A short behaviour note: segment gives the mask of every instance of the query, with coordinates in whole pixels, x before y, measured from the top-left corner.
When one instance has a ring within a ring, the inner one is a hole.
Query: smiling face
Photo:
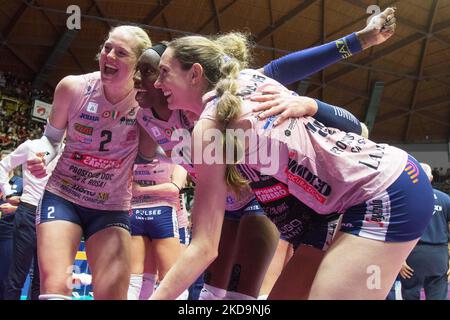
[[[168,106],[170,110],[180,109],[190,111],[198,115],[201,109],[203,90],[202,85],[197,85],[195,72],[192,67],[187,70],[183,69],[180,62],[174,57],[173,49],[168,47],[162,56],[160,61],[159,68],[160,73],[155,85],[156,88],[161,89],[167,100]]]
[[[128,87],[132,82],[132,78],[137,60],[135,52],[133,51],[136,41],[132,34],[121,28],[117,28],[110,33],[108,39],[106,40],[100,53],[99,62],[99,67],[100,69],[102,82],[106,85],[113,85],[117,87]]]
[[[147,49],[140,57],[137,64],[136,71],[133,78],[135,90],[137,88],[136,100],[142,108],[147,108],[152,107],[156,103],[165,100],[161,90],[155,88],[154,84],[159,74],[159,67],[160,57],[157,52],[152,49]]]

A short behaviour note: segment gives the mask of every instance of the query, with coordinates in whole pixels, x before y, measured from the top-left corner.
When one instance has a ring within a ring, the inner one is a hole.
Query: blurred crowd
[[[42,135],[44,124],[31,119],[31,111],[33,100],[38,99],[50,103],[52,102],[52,93],[49,89],[43,90],[31,89],[31,82],[24,81],[19,79],[10,73],[0,71],[0,97],[4,97],[13,98],[17,101],[14,108],[7,107],[3,104],[0,108],[0,150],[13,150],[19,145],[27,139],[31,139],[38,138]]]

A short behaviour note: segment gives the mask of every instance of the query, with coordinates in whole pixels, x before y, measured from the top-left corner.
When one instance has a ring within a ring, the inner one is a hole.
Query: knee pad
[[[129,284],[127,296],[128,300],[139,300],[139,297],[141,290],[143,279],[143,275],[141,274],[131,274],[130,279],[130,284]]]
[[[72,297],[59,294],[43,294],[39,295],[39,300],[72,300]]]
[[[189,295],[189,291],[187,290],[188,289],[184,290],[182,294],[175,299],[177,300],[188,300]]]
[[[247,295],[237,292],[231,291],[227,291],[226,295],[224,299],[225,300],[257,300],[256,298],[251,296]]]
[[[223,300],[227,292],[226,290],[211,286],[205,283],[200,293],[198,301],[199,300]]]

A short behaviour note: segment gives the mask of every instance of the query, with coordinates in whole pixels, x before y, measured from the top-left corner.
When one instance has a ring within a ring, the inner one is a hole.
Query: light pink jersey
[[[120,102],[114,105],[107,101],[104,95],[99,71],[79,76],[79,96],[75,97],[69,111],[67,128],[66,147],[47,185],[47,190],[72,202],[85,207],[102,210],[130,210],[132,167],[138,151],[139,132],[136,117],[139,108],[135,99],[135,90],[131,91],[129,95]]]
[[[183,228],[187,227],[189,224],[187,207],[186,206],[186,194],[184,193],[180,193],[180,197],[179,198],[180,202],[179,204],[179,208],[177,211],[177,216],[178,224],[180,229]]]
[[[135,163],[133,171],[133,181],[141,186],[152,186],[164,183],[170,183],[172,180],[172,175],[176,165],[168,158],[164,156],[157,155],[153,160],[147,161],[144,163]],[[149,208],[159,206],[170,206],[178,210],[179,206],[179,196],[164,196],[152,194],[152,192],[147,192],[146,194],[138,196],[133,196],[131,205],[133,209],[142,208]]]
[[[182,138],[179,139],[171,136],[178,129],[184,129],[191,132],[193,128],[193,125],[180,110],[173,111],[168,121],[159,120],[154,115],[150,109],[145,109],[141,108],[138,113],[138,122],[143,127],[153,140],[157,142],[162,148],[168,157],[171,157],[172,150],[179,144]],[[253,193],[249,191],[241,193],[238,200],[231,192],[227,194],[226,207],[226,211],[235,211],[240,209],[247,205],[254,197]],[[196,178],[193,166],[191,165],[189,159],[180,164],[185,168],[195,181]]]
[[[251,110],[257,103],[247,100],[252,94],[259,93],[264,89],[287,91],[281,84],[253,70],[243,70],[239,78],[240,94],[243,98],[242,113],[238,123],[243,124],[250,122],[254,139],[246,148],[246,165],[264,174],[273,176],[288,186],[288,191],[315,211],[322,214],[336,212],[343,213],[345,209],[362,202],[385,190],[401,175],[407,161],[407,152],[385,144],[378,144],[355,134],[329,129],[311,117],[289,119],[280,125],[273,127],[276,116],[260,121]],[[203,99],[208,103],[200,119],[214,119],[216,103],[212,92]],[[257,182],[258,177],[246,177]]]

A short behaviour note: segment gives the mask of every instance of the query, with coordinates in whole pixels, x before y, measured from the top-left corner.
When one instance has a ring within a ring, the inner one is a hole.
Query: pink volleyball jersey
[[[175,166],[170,159],[164,156],[157,155],[154,159],[150,160],[146,163],[135,163],[133,171],[133,181],[141,186],[152,186],[164,183],[170,183],[172,180],[172,176]],[[178,210],[179,206],[179,196],[164,196],[152,194],[152,192],[147,192],[143,195],[137,196],[133,196],[131,204],[133,209],[138,208],[148,208],[158,206],[170,206]]]
[[[188,213],[186,205],[186,194],[184,193],[180,193],[179,201],[180,201],[179,205],[179,209],[177,211],[177,216],[178,224],[180,229],[188,226],[189,224]]]
[[[355,134],[327,128],[316,120],[310,117],[288,119],[280,125],[273,127],[275,116],[260,121],[252,110],[258,103],[248,100],[251,95],[260,93],[264,90],[289,91],[276,81],[266,77],[254,70],[243,70],[239,77],[239,95],[243,98],[242,111],[238,125],[239,127],[251,125],[251,141],[247,143],[245,155],[245,165],[242,166],[244,174],[246,165],[265,175],[270,175],[287,185],[288,190],[254,190],[256,196],[261,202],[268,197],[276,197],[276,193],[284,194],[288,192],[319,213],[344,212],[346,208],[362,202],[383,191],[399,177],[407,161],[407,153],[397,148],[384,144],[378,144]],[[200,118],[215,120],[216,100],[212,91],[204,97],[206,106]],[[246,177],[256,182],[259,178],[250,175]]]
[[[138,151],[139,132],[136,117],[139,108],[135,99],[135,90],[131,91],[129,95],[117,104],[112,104],[105,98],[99,72],[95,72],[90,74],[80,75],[79,96],[74,99],[68,114],[66,146],[62,155],[47,185],[47,190],[72,202],[85,207],[102,210],[130,210],[132,167]]]
[[[168,157],[181,156],[179,155],[173,155],[172,151],[178,147],[186,136],[190,137],[193,127],[193,125],[180,110],[173,111],[168,121],[159,120],[155,117],[150,109],[145,109],[141,108],[138,113],[138,122],[143,127],[153,140],[157,142],[163,149]],[[254,197],[253,193],[250,190],[239,194],[239,199],[230,192],[228,193],[226,201],[226,211],[235,211],[240,209],[247,205]],[[179,164],[185,168],[195,181],[196,178],[194,170],[189,158],[187,159]],[[190,155],[185,155],[186,157],[190,158]],[[176,136],[172,135],[176,132]]]

